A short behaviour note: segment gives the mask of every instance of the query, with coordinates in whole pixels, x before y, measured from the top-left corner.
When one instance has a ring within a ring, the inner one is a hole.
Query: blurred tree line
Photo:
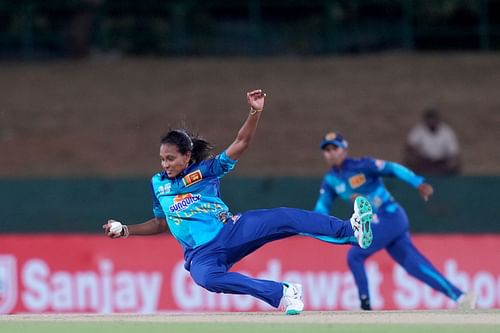
[[[368,52],[395,49],[418,50],[487,50],[500,48],[500,0],[282,0],[214,1],[188,0],[182,1],[152,0],[0,0],[0,58],[83,57],[93,54],[208,55],[275,55],[290,54],[307,55]]]

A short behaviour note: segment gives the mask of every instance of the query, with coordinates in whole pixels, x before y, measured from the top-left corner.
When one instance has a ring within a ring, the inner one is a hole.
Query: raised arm
[[[233,143],[225,150],[228,157],[234,160],[238,160],[243,153],[249,146],[255,133],[259,119],[263,110],[265,97],[266,95],[263,91],[259,89],[247,93],[247,100],[250,110],[248,117],[240,129]]]

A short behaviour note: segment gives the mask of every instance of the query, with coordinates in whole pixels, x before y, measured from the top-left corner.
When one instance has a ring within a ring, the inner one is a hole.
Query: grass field
[[[500,310],[490,310],[488,311],[460,312],[456,311],[380,311],[368,312],[306,312],[299,316],[286,316],[280,313],[222,313],[188,314],[170,313],[150,315],[125,314],[99,315],[56,314],[52,315],[12,315],[0,316],[0,333],[60,333],[64,332],[77,333],[83,332],[100,333],[121,332],[119,333],[145,332],[152,333],[161,332],[246,333],[275,333],[284,332],[291,333],[354,332],[359,333],[368,332],[393,333],[398,332],[411,333],[415,332],[436,333],[455,333],[468,332],[481,333],[500,332]]]

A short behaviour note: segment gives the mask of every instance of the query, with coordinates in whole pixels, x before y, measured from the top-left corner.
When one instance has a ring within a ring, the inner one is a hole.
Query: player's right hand
[[[264,103],[266,95],[261,89],[257,89],[250,92],[247,92],[247,101],[252,111],[260,112],[262,111],[264,107]]]
[[[111,226],[112,222],[119,222],[112,219],[111,219],[107,221],[107,223],[102,225],[102,229],[104,230],[105,235],[111,238],[118,238],[122,237],[122,234],[119,234],[111,232]]]

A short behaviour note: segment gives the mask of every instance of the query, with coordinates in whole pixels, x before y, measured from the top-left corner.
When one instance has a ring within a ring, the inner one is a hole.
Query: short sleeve
[[[227,155],[225,151],[224,151],[213,159],[207,162],[210,163],[208,170],[209,169],[210,173],[218,177],[222,177],[228,173],[232,170],[233,170],[237,162],[237,161],[232,159]]]
[[[457,138],[455,134],[451,128],[447,126],[446,127],[446,145],[447,155],[450,156],[454,156],[459,154],[459,150],[460,150]]]
[[[156,196],[154,188],[153,183],[151,183],[151,188],[153,204],[153,213],[154,217],[161,218],[166,218],[166,216],[157,197]]]
[[[363,168],[359,171],[365,172],[366,174],[375,175],[380,175],[384,173],[385,172],[383,172],[386,166],[386,162],[385,160],[377,159],[370,157],[363,157],[361,161],[360,166]]]
[[[314,211],[320,213],[324,215],[330,215],[334,199],[338,196],[334,190],[333,191],[328,178],[328,175],[326,175],[323,180],[319,193],[319,196],[316,202],[315,206]]]

